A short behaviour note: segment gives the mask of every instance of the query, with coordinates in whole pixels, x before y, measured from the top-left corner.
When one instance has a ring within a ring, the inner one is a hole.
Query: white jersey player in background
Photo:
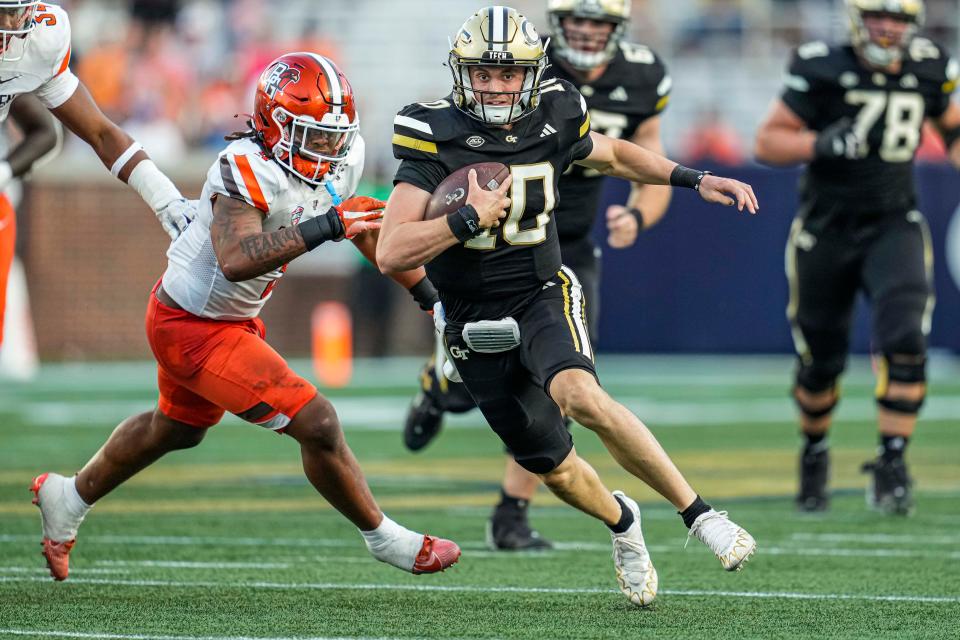
[[[330,60],[311,53],[291,53],[274,60],[260,76],[250,130],[236,135],[208,172],[196,219],[168,250],[168,268],[150,297],[146,320],[148,339],[158,363],[159,408],[125,420],[77,475],[69,478],[48,472],[36,478],[33,487],[43,520],[43,551],[54,579],[64,580],[78,527],[92,504],[167,452],[197,445],[227,410],[263,428],[289,435],[300,444],[304,470],[312,485],[360,530],[369,550],[378,559],[415,574],[444,570],[460,557],[456,543],[410,531],[386,517],[379,509],[346,442],[333,406],[311,383],[297,375],[264,340],[264,325],[257,315],[290,261],[326,241],[350,238],[372,260],[384,202],[365,197],[339,198],[354,194],[363,168],[363,151],[353,93],[345,77]],[[424,278],[423,268],[394,278],[407,287]]]
[[[147,203],[171,238],[176,238],[186,227],[193,215],[193,207],[181,194],[174,184],[153,163],[138,143],[102,113],[87,90],[69,68],[71,49],[71,31],[67,13],[57,5],[25,0],[0,0],[0,123],[8,117],[11,102],[19,95],[31,92],[71,131],[90,145],[113,175],[130,185]],[[22,171],[3,160],[0,164],[0,188]]]

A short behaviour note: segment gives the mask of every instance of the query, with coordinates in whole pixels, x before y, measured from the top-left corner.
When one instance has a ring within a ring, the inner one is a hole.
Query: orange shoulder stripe
[[[236,155],[234,158],[239,169],[245,186],[255,206],[264,212],[268,212],[268,206],[266,202],[253,170],[246,156],[240,155]]]
[[[68,67],[70,61],[71,55],[71,47],[68,46],[68,50],[60,66],[55,75],[57,76],[64,72]]]

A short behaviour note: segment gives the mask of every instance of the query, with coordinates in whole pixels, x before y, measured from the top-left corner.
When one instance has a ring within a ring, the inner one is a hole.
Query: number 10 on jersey
[[[545,241],[547,236],[546,228],[556,203],[554,187],[554,167],[548,162],[526,165],[510,165],[511,176],[513,180],[510,193],[511,205],[510,211],[500,227],[504,241],[512,245],[536,245]],[[481,234],[465,243],[464,247],[480,250],[490,250],[496,247],[498,228],[486,230]],[[541,208],[529,202],[528,182],[542,181],[543,191],[543,205],[541,210],[534,214],[533,210]],[[521,221],[529,215],[535,215],[535,226],[521,230]]]

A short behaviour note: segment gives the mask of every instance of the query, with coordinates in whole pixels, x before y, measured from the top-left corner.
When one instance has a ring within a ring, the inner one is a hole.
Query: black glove
[[[820,159],[858,159],[864,157],[867,151],[866,141],[855,132],[854,121],[848,117],[842,117],[819,133],[815,143],[815,158]]]

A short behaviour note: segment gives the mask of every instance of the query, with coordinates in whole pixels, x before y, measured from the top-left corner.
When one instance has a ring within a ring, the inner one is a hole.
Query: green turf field
[[[85,462],[123,416],[152,406],[154,377],[149,364],[45,367],[39,380],[27,385],[0,382],[0,637],[153,639],[314,638],[959,638],[960,626],[960,362],[941,359],[932,364],[932,397],[908,454],[919,490],[917,513],[910,519],[891,519],[865,511],[858,465],[872,455],[875,444],[869,367],[862,359],[853,363],[833,438],[835,502],[831,513],[818,517],[796,515],[791,506],[798,441],[788,394],[789,358],[639,358],[601,358],[600,373],[608,389],[644,418],[703,496],[751,530],[760,550],[743,572],[730,574],[695,540],[684,550],[686,531],[669,506],[615,466],[593,435],[577,427],[574,440],[611,488],[622,488],[641,502],[646,537],[660,576],[659,600],[647,611],[633,607],[616,591],[608,535],[602,526],[542,493],[531,512],[534,523],[558,548],[541,554],[493,554],[483,546],[483,525],[497,491],[502,459],[498,443],[476,414],[451,419],[442,438],[424,453],[412,456],[401,448],[399,428],[419,363],[408,360],[358,364],[355,385],[332,393],[352,447],[385,511],[401,523],[456,539],[465,550],[459,564],[441,576],[411,576],[371,560],[355,530],[316,495],[301,475],[295,443],[231,419],[216,428],[198,449],[171,455],[99,503],[81,529],[67,583],[51,582],[39,553],[40,521],[27,486],[40,471],[72,472]]]

